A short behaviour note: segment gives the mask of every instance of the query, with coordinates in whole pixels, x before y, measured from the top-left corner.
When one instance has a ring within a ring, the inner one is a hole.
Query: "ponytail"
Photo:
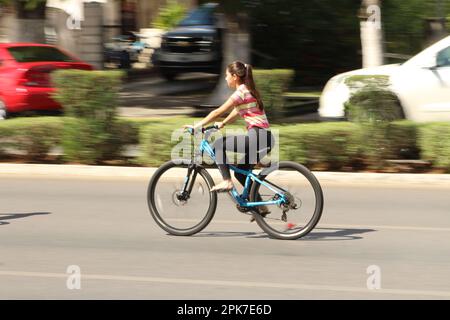
[[[260,110],[264,110],[264,105],[258,90],[256,89],[256,85],[254,81],[253,74],[253,69],[251,65],[247,64],[245,65],[246,69],[246,76],[244,82],[246,86],[257,101]]]
[[[239,61],[235,61],[229,65],[227,69],[230,73],[238,76],[243,84],[245,84],[248,89],[253,97],[257,100],[258,107],[262,112],[264,109],[264,105],[258,90],[257,91],[253,76],[253,67],[249,64],[245,64]]]

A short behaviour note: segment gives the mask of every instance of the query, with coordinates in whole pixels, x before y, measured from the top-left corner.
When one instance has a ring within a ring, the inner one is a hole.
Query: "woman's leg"
[[[246,156],[242,160],[247,163],[240,165],[245,166],[251,169],[263,158],[268,154],[269,154],[274,144],[274,140],[270,131],[268,130],[257,128],[253,128],[249,130],[249,147]],[[259,214],[265,217],[270,211],[268,207],[264,205],[256,207]],[[257,202],[262,202],[263,200],[259,192],[257,192],[255,200]],[[252,216],[249,221],[252,222],[256,219]],[[251,182],[249,187],[251,189]]]
[[[219,170],[224,180],[230,180],[231,178],[230,171],[228,165],[228,160],[225,150],[226,152],[226,141],[227,137],[222,137],[217,139],[214,143],[212,147],[213,147],[215,154],[216,160],[215,160]]]
[[[230,190],[233,186],[230,173],[229,165],[234,163],[230,162],[226,154],[226,151],[232,151],[236,153],[246,153],[248,146],[248,137],[245,135],[231,135],[219,138],[214,142],[213,147],[215,153],[216,159],[216,163],[224,181],[216,186],[211,190]]]
[[[237,167],[243,170],[247,171],[252,170],[257,163],[268,154],[269,154],[274,144],[274,140],[270,131],[258,128],[253,128],[249,130],[247,143],[245,150],[245,156],[241,160]],[[247,176],[239,173],[235,171],[235,177],[244,187]],[[255,200],[259,202],[263,200],[258,192]],[[250,190],[252,182],[250,182],[249,188]]]
[[[232,151],[239,154],[244,154],[244,155],[237,165],[238,168],[248,171],[253,169],[254,166],[265,156],[269,153],[274,143],[273,138],[270,131],[258,128],[251,128],[247,135],[231,135],[217,139],[213,145],[216,157],[216,163],[223,178],[230,183],[231,179],[230,170],[228,165],[234,163],[230,163],[226,155],[226,151]],[[236,179],[245,187],[246,175],[235,172]],[[262,201],[259,193],[257,196],[258,201]]]

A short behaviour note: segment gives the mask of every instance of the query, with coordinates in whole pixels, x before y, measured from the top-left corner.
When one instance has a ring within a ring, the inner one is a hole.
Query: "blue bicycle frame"
[[[229,168],[234,171],[246,176],[246,179],[242,195],[241,193],[240,195],[234,187],[230,193],[239,206],[246,207],[255,207],[263,205],[280,205],[288,201],[287,200],[284,194],[274,188],[269,184],[264,181],[260,180],[251,170],[249,171],[243,170],[229,164]],[[248,202],[249,191],[250,185],[252,180],[268,188],[277,194],[280,197],[276,200],[257,202]],[[206,138],[203,138],[200,144],[199,153],[202,154],[206,152],[213,161],[216,162],[215,154],[213,149]],[[205,131],[209,129],[214,129],[214,127],[204,128]],[[188,181],[188,177],[186,177],[185,185]]]

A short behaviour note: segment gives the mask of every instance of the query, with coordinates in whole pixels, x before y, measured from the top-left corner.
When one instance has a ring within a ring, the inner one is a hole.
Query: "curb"
[[[152,68],[138,69],[130,69],[126,71],[126,76],[125,76],[128,81],[136,80],[148,77],[153,76],[159,73],[159,71],[154,67],[150,67]]]
[[[0,164],[0,177],[66,179],[70,178],[87,179],[110,179],[114,180],[127,179],[148,180],[158,168],[146,167],[128,167],[106,166],[72,165],[21,164],[7,164]],[[396,174],[384,173],[354,173],[332,172],[313,172],[322,185],[345,185],[383,187],[394,186],[422,188],[432,187],[436,188],[450,188],[450,174],[404,174],[400,173]],[[217,169],[208,169],[208,171],[216,181],[222,179]],[[181,176],[184,172],[184,169],[174,173],[173,177]]]

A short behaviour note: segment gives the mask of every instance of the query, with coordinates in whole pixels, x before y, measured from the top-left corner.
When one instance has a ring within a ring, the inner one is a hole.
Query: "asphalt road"
[[[1,177],[0,182],[0,299],[450,299],[450,207],[449,188],[394,187],[386,188],[381,186],[357,187],[324,185],[325,207],[320,224],[308,237],[293,241],[270,240],[256,225],[248,223],[248,217],[236,211],[226,194],[220,196],[217,214],[210,226],[198,235],[190,237],[171,237],[157,227],[148,212],[145,195],[147,179],[58,179]],[[73,271],[81,271],[81,278],[77,278]]]

